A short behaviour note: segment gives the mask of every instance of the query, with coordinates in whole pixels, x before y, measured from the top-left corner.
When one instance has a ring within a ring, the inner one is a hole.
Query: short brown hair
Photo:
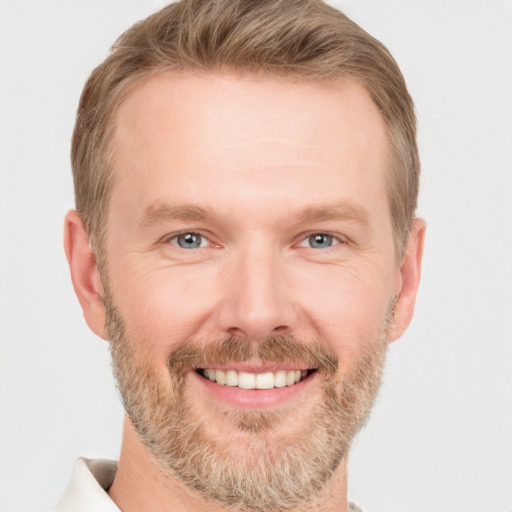
[[[106,60],[93,71],[84,88],[79,105],[72,143],[72,162],[77,210],[81,215],[94,247],[101,260],[109,196],[114,176],[114,169],[110,147],[117,112],[121,104],[135,88],[155,74],[167,71],[241,71],[265,73],[274,76],[301,80],[320,81],[357,80],[366,87],[385,120],[391,147],[392,163],[387,179],[390,208],[397,255],[401,259],[417,203],[420,165],[416,140],[416,120],[413,103],[398,65],[385,47],[342,13],[318,0],[182,0],[167,6],[132,27],[119,37]]]

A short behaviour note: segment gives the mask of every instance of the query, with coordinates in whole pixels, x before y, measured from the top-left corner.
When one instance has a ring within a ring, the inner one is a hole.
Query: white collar
[[[109,496],[106,491],[112,483],[117,469],[117,463],[111,460],[79,458],[75,464],[72,475],[64,494],[52,512],[120,512],[120,510]]]

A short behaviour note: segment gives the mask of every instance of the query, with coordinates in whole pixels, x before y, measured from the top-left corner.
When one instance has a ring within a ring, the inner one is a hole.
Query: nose
[[[249,338],[256,341],[265,339],[268,335],[290,333],[294,331],[298,317],[298,308],[293,299],[293,287],[286,271],[285,262],[278,252],[262,246],[253,246],[231,260],[224,273],[223,296],[220,304],[219,319],[221,329],[228,334]]]

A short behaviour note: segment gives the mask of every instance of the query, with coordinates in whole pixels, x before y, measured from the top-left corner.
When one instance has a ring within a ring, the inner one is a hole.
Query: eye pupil
[[[314,248],[326,248],[332,246],[333,242],[333,237],[329,235],[323,234],[316,234],[309,237],[309,242],[311,247]]]
[[[193,233],[187,233],[177,237],[177,242],[180,247],[185,249],[189,249],[198,248],[201,246],[202,238],[201,236]]]

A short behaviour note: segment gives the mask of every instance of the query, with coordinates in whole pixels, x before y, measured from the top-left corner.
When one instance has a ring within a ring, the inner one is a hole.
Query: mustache
[[[299,340],[290,334],[268,336],[264,341],[256,341],[234,336],[203,343],[185,342],[172,351],[168,359],[169,370],[176,374],[183,374],[191,368],[197,369],[209,367],[216,364],[241,363],[251,361],[265,363],[290,364],[317,370],[322,373],[329,374],[335,374],[339,366],[339,359],[336,353],[328,346],[320,341],[308,343]]]

